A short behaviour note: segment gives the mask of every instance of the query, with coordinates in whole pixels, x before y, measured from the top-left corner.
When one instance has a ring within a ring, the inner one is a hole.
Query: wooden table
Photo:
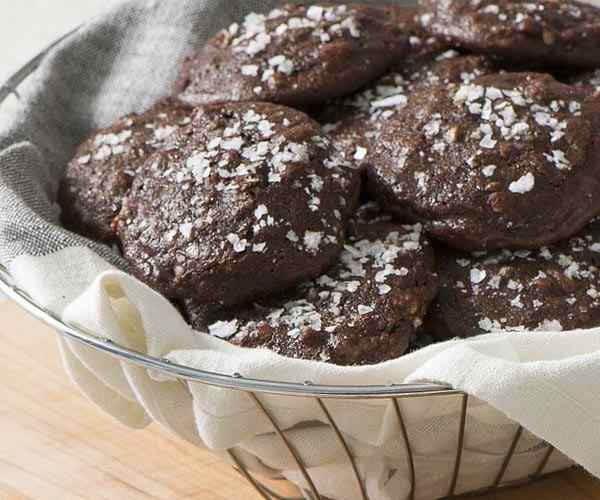
[[[0,500],[234,500],[238,499],[253,500],[259,497],[232,468],[211,455],[178,440],[155,426],[142,431],[131,431],[101,412],[78,393],[64,374],[56,348],[53,332],[8,302],[0,302]],[[600,482],[576,470],[553,476],[528,486],[477,498],[502,500],[539,499],[600,500]]]

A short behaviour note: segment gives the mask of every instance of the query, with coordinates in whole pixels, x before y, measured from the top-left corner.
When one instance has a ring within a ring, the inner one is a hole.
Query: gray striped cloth
[[[133,0],[124,2],[105,15],[86,24],[49,51],[39,68],[18,89],[18,104],[3,111],[0,122],[0,262],[6,266],[19,255],[42,256],[69,247],[88,247],[120,269],[127,269],[126,263],[108,247],[95,243],[65,230],[60,225],[60,208],[56,202],[59,184],[65,166],[74,153],[76,146],[96,129],[110,124],[118,117],[131,112],[144,110],[159,98],[170,93],[179,66],[186,55],[203,44],[209,36],[250,12],[269,10],[282,3],[274,0]]]

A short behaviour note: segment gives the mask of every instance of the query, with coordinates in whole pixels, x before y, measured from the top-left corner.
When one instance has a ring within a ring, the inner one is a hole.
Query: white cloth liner
[[[309,381],[319,384],[378,384],[431,381],[452,385],[476,397],[470,398],[465,446],[458,492],[476,489],[492,484],[518,427],[505,414],[536,434],[524,433],[505,479],[519,479],[533,473],[547,450],[539,446],[542,437],[595,474],[600,474],[599,438],[596,414],[600,416],[600,403],[595,391],[600,369],[600,336],[594,332],[493,334],[474,339],[434,345],[400,359],[375,366],[352,368],[286,359],[268,351],[240,349],[216,338],[193,332],[168,301],[127,274],[113,269],[89,250],[69,249],[44,257],[18,257],[10,266],[11,272],[42,306],[62,310],[63,319],[127,347],[191,367],[228,374],[239,373],[250,378],[295,382]],[[141,427],[155,420],[189,442],[221,452],[235,447],[248,466],[274,477],[282,475],[303,485],[294,463],[268,421],[244,393],[194,383],[183,385],[74,342],[59,340],[69,374],[89,398],[128,426]],[[407,498],[411,483],[404,443],[391,401],[326,400],[326,404],[354,452],[372,499]],[[314,399],[277,396],[261,397],[299,452],[320,492],[334,499],[360,499],[347,458]],[[453,471],[460,411],[460,396],[412,399],[400,402],[416,461],[418,499],[432,499],[446,494]],[[570,461],[556,452],[546,470],[551,472],[568,466]],[[90,287],[76,278],[91,270],[99,274]]]
[[[223,26],[244,11],[257,7],[257,2],[183,0],[151,1],[134,0],[94,22],[59,47],[21,91],[20,105],[0,124],[0,220],[0,255],[15,279],[39,304],[55,311],[68,321],[124,346],[199,369],[266,380],[358,385],[432,381],[447,384],[470,394],[464,452],[457,493],[491,485],[517,430],[516,421],[536,435],[525,432],[504,479],[523,479],[534,472],[547,450],[539,445],[542,438],[562,452],[553,454],[545,472],[566,468],[573,461],[600,477],[600,331],[493,334],[466,341],[445,342],[377,366],[351,368],[283,358],[268,351],[240,349],[214,337],[193,332],[168,301],[121,270],[124,264],[109,251],[57,228],[55,199],[59,173],[78,141],[93,128],[107,123],[125,111],[144,108],[167,90],[182,56],[214,30],[215,22]],[[186,385],[60,337],[59,342],[67,373],[90,400],[125,424],[138,429],[156,421],[187,441],[222,454],[231,447],[249,468],[273,477],[284,477],[306,487],[288,453],[266,419],[245,393],[192,383]],[[356,457],[371,500],[408,498],[410,477],[404,442],[391,401],[325,401]],[[346,456],[314,399],[267,395],[261,397],[299,452],[320,492],[331,499],[360,499],[359,492]],[[448,493],[456,454],[461,397],[451,396],[400,401],[415,459],[418,499],[433,499]],[[264,8],[278,2],[258,2]],[[158,77],[155,67],[165,67]]]

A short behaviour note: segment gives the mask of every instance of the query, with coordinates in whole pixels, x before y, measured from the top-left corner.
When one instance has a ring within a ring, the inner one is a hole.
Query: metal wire
[[[323,398],[332,398],[379,399],[383,397],[400,396],[426,397],[432,395],[441,395],[460,394],[460,392],[444,386],[429,384],[393,384],[382,386],[347,386],[325,385],[258,380],[242,377],[237,374],[226,374],[204,371],[173,363],[167,360],[153,357],[116,344],[109,339],[103,338],[78,326],[66,324],[53,312],[38,305],[28,294],[13,283],[7,270],[0,263],[0,291],[17,303],[33,316],[47,324],[66,337],[107,353],[112,356],[153,370],[157,370],[181,379],[202,383],[224,388],[288,396],[309,396]]]
[[[401,410],[397,399],[393,397],[392,401],[399,423],[401,431],[404,441],[407,454],[410,477],[410,483],[409,500],[414,500],[416,488],[416,480],[414,460],[412,449],[407,430]]]
[[[297,451],[291,444],[280,427],[275,419],[265,406],[256,395],[250,391],[248,394],[250,398],[261,412],[265,415],[282,441],[297,465],[303,477],[308,484],[310,491],[314,496],[316,500],[321,500],[321,496],[318,492],[312,479],[308,473],[307,469]]]
[[[236,470],[252,485],[261,497],[265,500],[271,500],[271,498],[265,494],[261,488],[261,486],[247,470],[242,463],[238,458],[233,449],[230,449],[226,451],[236,466]]]
[[[19,99],[18,86],[37,69],[46,56],[49,51],[78,31],[81,27],[78,27],[63,36],[54,42],[22,67],[17,72],[7,79],[5,83],[0,88],[0,103],[13,94]]]
[[[325,405],[323,401],[317,398],[318,403],[330,425],[334,431],[344,450],[344,451],[348,458],[359,486],[361,497],[364,500],[368,500],[365,486],[362,480],[355,460],[350,449],[337,425]]]
[[[535,472],[531,478],[536,479],[543,475],[545,469],[551,457],[555,450],[554,446],[548,445],[548,449],[545,455],[544,456],[542,461]]]
[[[374,399],[390,399],[397,417],[401,435],[404,441],[410,480],[409,500],[414,500],[417,494],[417,478],[413,450],[398,399],[429,398],[440,396],[461,398],[461,403],[456,455],[448,497],[454,497],[460,477],[461,464],[465,441],[468,406],[468,395],[449,387],[432,384],[397,384],[373,386],[350,386],[316,385],[308,383],[297,384],[285,382],[248,379],[237,374],[222,374],[193,369],[123,347],[84,329],[64,323],[55,313],[40,306],[23,290],[16,286],[7,269],[0,264],[0,290],[33,316],[42,321],[66,337],[125,361],[174,376],[179,381],[185,380],[245,392],[269,422],[274,433],[281,439],[309,488],[304,493],[313,500],[327,500],[318,491],[299,453],[292,445],[274,417],[260,399],[259,394],[266,394],[315,399],[328,423],[342,447],[356,478],[357,488],[363,500],[368,500],[368,495],[354,456],[339,427],[323,400],[334,398],[349,400]],[[520,425],[492,485],[479,491],[483,492],[502,487],[523,484],[541,478],[555,449],[549,445],[534,473],[527,479],[506,483],[503,480],[513,458],[524,430]],[[0,103],[11,94],[18,96],[18,86],[35,71],[50,50],[76,32],[78,28],[59,39],[24,66],[0,87]],[[251,485],[264,500],[303,500],[281,496],[259,481],[248,471],[233,449],[226,450],[237,470]]]
[[[447,496],[451,497],[455,496],[456,487],[458,482],[464,446],[464,440],[466,429],[466,421],[468,405],[468,395],[463,393],[462,398],[460,419],[460,423],[458,431],[457,447],[455,463],[452,479],[449,491]]]
[[[519,426],[514,438],[506,455],[501,468],[492,487],[493,488],[498,488],[502,482],[504,476],[516,449],[521,437],[524,430],[522,426]]]

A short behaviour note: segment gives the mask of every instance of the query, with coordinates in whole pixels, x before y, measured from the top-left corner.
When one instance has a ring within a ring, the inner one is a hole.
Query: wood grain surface
[[[252,500],[260,498],[227,463],[181,441],[155,426],[142,431],[134,431],[124,427],[100,411],[74,388],[64,374],[57,351],[53,332],[8,302],[0,302],[0,492],[0,500],[233,500],[237,499]],[[600,500],[600,482],[581,471],[572,470],[524,487],[472,498],[484,500],[564,500]]]

